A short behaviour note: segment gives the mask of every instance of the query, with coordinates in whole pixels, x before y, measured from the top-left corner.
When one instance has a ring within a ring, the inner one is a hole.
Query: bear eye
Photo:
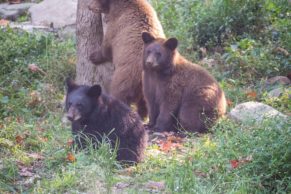
[[[78,103],[76,104],[77,108],[82,109],[83,107],[84,106],[80,103]]]
[[[160,52],[156,52],[158,53],[155,53],[157,58],[161,57],[161,53]]]
[[[149,49],[148,51],[147,49],[146,54],[149,55],[151,51]]]

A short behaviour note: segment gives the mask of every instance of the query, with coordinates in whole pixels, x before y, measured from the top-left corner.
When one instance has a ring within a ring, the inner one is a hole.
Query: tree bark
[[[110,81],[114,70],[114,66],[110,63],[101,64],[97,66],[92,63],[89,59],[90,54],[97,49],[100,49],[101,41],[102,43],[103,34],[102,19],[101,14],[97,14],[89,10],[88,7],[95,0],[78,0],[77,15],[76,27],[77,47],[77,54],[76,77],[76,82],[79,84],[93,85],[94,84],[100,84],[104,89],[108,91]]]

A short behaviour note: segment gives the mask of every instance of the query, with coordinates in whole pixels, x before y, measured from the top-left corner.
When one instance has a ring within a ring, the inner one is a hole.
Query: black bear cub
[[[101,141],[103,135],[108,135],[112,147],[118,145],[117,160],[127,163],[133,163],[140,162],[143,158],[147,140],[147,135],[141,120],[139,116],[126,105],[113,97],[103,94],[100,85],[89,86],[83,85],[78,85],[68,78],[66,81],[67,90],[65,107],[67,117],[72,123],[72,133],[75,135],[81,132],[90,137],[94,136],[91,141]],[[78,144],[79,141],[79,145],[84,146],[82,142],[75,139]]]
[[[175,38],[166,39],[162,38],[157,38],[145,31],[142,35],[144,43],[143,74],[143,89],[149,112],[149,126],[159,130],[175,130],[176,127],[181,127],[189,131],[196,132],[206,132],[208,128],[212,126],[215,121],[225,113],[226,109],[226,102],[224,93],[213,76],[210,75],[209,72],[200,66],[192,63],[184,58],[177,50],[178,40]]]

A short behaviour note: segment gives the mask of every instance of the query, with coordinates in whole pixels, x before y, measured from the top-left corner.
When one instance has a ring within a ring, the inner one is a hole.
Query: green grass
[[[75,42],[71,40],[61,41],[54,37],[49,35],[27,33],[10,29],[0,29],[0,168],[0,193],[114,193],[118,192],[129,193],[147,193],[151,192],[166,193],[291,193],[291,187],[291,144],[291,137],[290,118],[285,122],[273,120],[265,120],[261,125],[245,125],[237,123],[226,118],[220,120],[213,128],[210,133],[202,135],[189,135],[181,145],[180,149],[175,149],[168,152],[160,148],[159,144],[155,143],[147,148],[145,161],[131,168],[123,168],[114,158],[116,152],[111,150],[105,137],[99,149],[93,149],[93,145],[88,140],[88,148],[81,151],[68,145],[72,137],[69,124],[62,122],[63,112],[64,80],[68,75],[74,75],[75,61]],[[261,90],[261,84],[265,78],[250,77],[242,76],[230,76],[224,70],[229,68],[222,62],[219,66],[209,69],[218,80],[231,104],[229,110],[239,103],[254,100],[263,102],[272,106],[284,113],[290,113],[290,100],[288,90],[280,98],[270,98],[266,95],[267,90]],[[246,63],[252,68],[247,48],[242,45],[241,52],[234,54],[234,61],[247,58]],[[44,73],[29,71],[28,64],[37,64]],[[148,186],[149,181],[156,183],[162,183],[162,187],[156,185]],[[255,97],[248,95],[249,91],[257,93]],[[241,43],[248,45],[253,43],[248,40]],[[269,62],[269,58],[257,60]],[[285,58],[278,58],[280,62],[284,62]],[[253,70],[244,69],[248,74]],[[270,71],[268,75],[273,75],[274,71]],[[70,154],[76,160],[69,159]],[[192,56],[198,54],[191,51]],[[239,165],[234,167],[233,162]]]

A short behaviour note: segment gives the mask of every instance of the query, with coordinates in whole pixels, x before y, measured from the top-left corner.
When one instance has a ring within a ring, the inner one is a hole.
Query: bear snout
[[[145,63],[145,64],[148,68],[152,68],[158,66],[158,62],[157,64],[155,57],[153,55],[149,55],[146,60]]]
[[[153,63],[152,62],[148,62],[147,60],[146,65],[148,67],[152,67],[153,65]]]
[[[78,110],[74,109],[75,108],[70,108],[67,113],[66,115],[67,119],[71,121],[72,122],[80,119],[81,117],[81,116]]]

